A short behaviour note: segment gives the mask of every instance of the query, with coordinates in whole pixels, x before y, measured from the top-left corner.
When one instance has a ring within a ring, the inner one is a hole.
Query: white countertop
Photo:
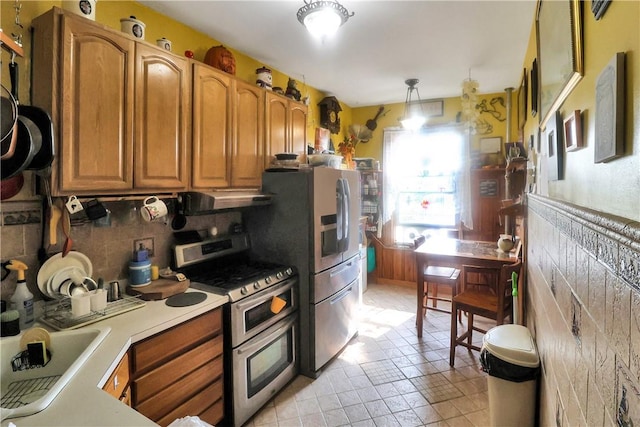
[[[73,378],[46,409],[34,415],[4,420],[0,425],[4,427],[13,422],[17,427],[28,426],[155,426],[155,423],[101,389],[123,356],[132,344],[223,305],[228,302],[228,297],[189,288],[187,292],[203,292],[207,294],[207,299],[199,304],[187,307],[170,307],[165,304],[165,300],[155,301],[147,301],[144,307],[112,317],[85,327],[86,328],[109,326],[111,331]],[[47,326],[36,324],[50,330]]]

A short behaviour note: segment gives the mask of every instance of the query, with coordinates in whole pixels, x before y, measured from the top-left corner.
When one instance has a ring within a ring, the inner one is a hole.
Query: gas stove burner
[[[176,269],[187,276],[200,289],[228,296],[232,302],[247,297],[281,282],[296,274],[293,268],[284,265],[252,259],[249,253],[249,240],[246,234],[238,234],[222,238],[175,246],[174,255],[176,262]]]

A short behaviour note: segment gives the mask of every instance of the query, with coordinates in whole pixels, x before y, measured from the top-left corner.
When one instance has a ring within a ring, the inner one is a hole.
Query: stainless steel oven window
[[[273,325],[293,312],[297,309],[296,292],[296,286],[298,282],[296,277],[288,280],[251,296],[231,305],[231,341],[234,348]],[[275,296],[286,300],[287,304],[283,309],[276,314],[270,311],[271,303]],[[247,321],[247,314],[254,310],[255,314],[248,315],[251,317],[251,325]],[[256,321],[259,316],[264,316],[259,323]]]
[[[256,327],[264,325],[268,320],[276,316],[284,310],[291,309],[293,306],[293,289],[289,288],[282,292],[269,298],[260,304],[244,312],[245,326],[247,332],[251,331]],[[277,311],[273,311],[272,307],[274,298],[278,298],[285,301],[284,307]]]
[[[247,385],[248,397],[250,398],[263,389],[269,384],[282,372],[293,363],[294,359],[293,350],[293,329],[289,329],[280,335],[260,350],[247,359]]]
[[[293,313],[258,335],[233,350],[231,355],[232,367],[231,373],[233,396],[233,425],[242,425],[278,392],[297,375],[298,367],[296,344],[297,326],[297,313]]]

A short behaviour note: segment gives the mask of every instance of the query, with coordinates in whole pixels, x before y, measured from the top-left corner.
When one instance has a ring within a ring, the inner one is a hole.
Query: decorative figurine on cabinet
[[[222,45],[221,45],[210,48],[205,55],[204,63],[214,67],[232,75],[235,75],[236,71],[236,64],[235,59],[232,53]]]
[[[300,101],[301,97],[301,92],[297,89],[297,85],[296,81],[290,78],[289,78],[286,91],[285,92],[285,96],[297,100],[295,101]]]

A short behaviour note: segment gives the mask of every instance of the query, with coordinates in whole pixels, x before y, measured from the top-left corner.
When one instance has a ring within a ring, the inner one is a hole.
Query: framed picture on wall
[[[532,118],[536,116],[538,109],[538,95],[539,97],[538,88],[538,70],[537,59],[534,59],[532,65],[530,73],[530,77],[531,99],[530,103],[531,105],[531,112]]]
[[[520,86],[518,93],[518,129],[523,129],[526,120],[527,106],[527,94],[528,86],[527,71],[525,67],[523,74]]]
[[[540,118],[540,125],[543,129],[577,84],[582,78],[584,72],[581,0],[539,0],[536,21],[536,29],[538,53],[539,83],[540,102],[539,106]]]
[[[580,110],[575,110],[564,119],[564,134],[565,148],[567,152],[576,150],[583,147],[581,115]]]
[[[594,158],[595,163],[607,162],[623,155],[624,151],[624,68],[625,56],[624,52],[617,52],[601,72],[596,81],[595,139]]]
[[[544,138],[547,150],[547,160],[548,180],[550,181],[563,180],[563,161],[564,157],[563,140],[563,125],[561,116],[559,111],[556,111],[548,121],[545,129]]]

